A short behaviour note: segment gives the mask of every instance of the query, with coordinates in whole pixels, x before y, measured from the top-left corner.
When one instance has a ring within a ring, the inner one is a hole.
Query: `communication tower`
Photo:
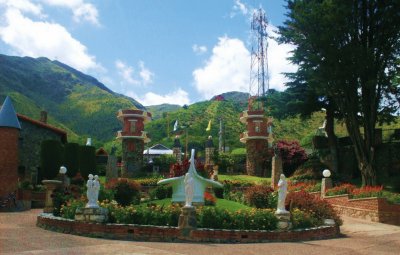
[[[268,34],[267,29],[268,23],[265,12],[265,11],[261,8],[254,12],[251,24],[251,33],[252,41],[251,56],[250,79],[250,85],[249,92],[251,97],[257,97],[255,98],[265,97],[267,92],[269,88],[269,79],[267,50],[268,46]]]

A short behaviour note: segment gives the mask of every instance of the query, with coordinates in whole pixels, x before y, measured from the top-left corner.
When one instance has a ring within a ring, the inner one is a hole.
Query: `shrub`
[[[204,205],[209,206],[215,206],[216,204],[217,199],[210,193],[206,191],[204,193],[204,201],[205,201]]]
[[[321,162],[317,154],[311,154],[305,162],[297,168],[293,175],[291,179],[300,181],[309,180],[321,179],[322,177],[322,170],[327,168],[329,167],[322,163]]]
[[[279,153],[282,159],[283,163],[284,174],[287,176],[291,176],[297,167],[304,163],[307,159],[307,155],[304,149],[300,145],[298,141],[289,141],[281,140],[277,142],[277,147],[279,151]]]
[[[331,188],[333,189],[329,189],[326,191],[326,195],[328,196],[341,195],[345,194],[349,194],[353,191],[352,190],[356,188],[354,185],[350,184],[342,184],[342,185]]]
[[[170,186],[161,185],[159,186],[150,191],[150,197],[153,201],[155,199],[159,199],[159,200],[172,197],[172,187]]]
[[[298,191],[303,190],[309,192],[317,192],[321,190],[321,183],[316,183],[316,184],[300,182],[292,183],[292,181],[289,185],[288,190],[291,191]]]
[[[60,211],[61,217],[69,219],[74,219],[76,210],[77,208],[81,208],[85,206],[86,202],[86,200],[84,199],[74,199],[67,201],[65,205],[62,205],[62,206]]]
[[[106,201],[100,205],[106,208],[109,210],[109,219],[111,223],[130,224],[152,225],[165,226],[177,226],[181,209],[179,206],[171,205],[167,206],[149,205],[145,207],[129,205],[130,206],[123,207],[112,201],[110,202]]]
[[[305,211],[302,211],[297,208],[293,210],[292,209],[291,216],[293,227],[294,229],[301,228],[308,228],[318,226],[322,224],[324,222],[320,219],[319,219],[313,215],[313,213]]]
[[[60,216],[61,214],[61,208],[66,204],[68,200],[73,199],[71,193],[66,190],[62,190],[56,189],[51,195],[51,197],[53,201],[53,207],[54,205],[53,214],[55,216]]]
[[[217,198],[222,198],[220,199],[224,198],[224,189],[222,188],[217,187],[213,187],[213,189],[214,193]]]
[[[76,172],[78,173],[71,179],[71,184],[75,185],[82,186],[84,185],[85,181],[80,172]]]
[[[332,207],[327,201],[323,200],[319,197],[314,196],[305,191],[300,191],[296,192],[291,192],[287,195],[286,202],[287,207],[290,205],[292,211],[297,208],[303,211],[310,213],[319,220],[330,219],[334,219],[337,224],[341,225],[342,221]]]
[[[158,181],[159,181],[163,178],[159,177],[150,177],[146,178],[136,179],[136,180],[140,185],[145,186],[157,186]]]
[[[114,190],[114,197],[117,202],[122,206],[126,206],[132,203],[135,204],[139,204],[140,202],[140,184],[135,181],[124,178],[119,178],[117,179],[111,179],[106,185],[106,189],[110,189]]]
[[[248,205],[253,206],[257,208],[275,208],[277,204],[276,195],[271,187],[269,186],[256,185],[256,186],[249,187],[245,192],[245,200]]]
[[[197,209],[197,217],[198,227],[206,228],[223,229],[235,229],[258,230],[272,230],[276,229],[277,221],[278,221],[274,214],[273,210],[265,209],[241,210],[235,212],[231,212],[226,210],[222,210],[215,207],[205,207]]]

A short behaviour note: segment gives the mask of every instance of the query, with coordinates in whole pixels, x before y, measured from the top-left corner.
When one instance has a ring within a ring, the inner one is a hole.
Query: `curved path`
[[[36,227],[36,217],[42,210],[36,209],[24,212],[0,213],[0,254],[110,254],[114,255],[121,254],[131,254],[135,255],[150,254],[205,254],[209,255],[216,254],[266,254],[271,255],[275,254],[318,255],[336,254],[345,255],[362,254],[375,255],[400,254],[400,227],[377,223],[371,223],[344,217],[344,224],[341,228],[343,237],[329,240],[312,241],[291,243],[236,244],[204,244],[143,242],[108,240],[77,236],[47,231]]]

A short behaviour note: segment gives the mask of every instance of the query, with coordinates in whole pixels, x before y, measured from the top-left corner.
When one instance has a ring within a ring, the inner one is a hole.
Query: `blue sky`
[[[250,21],[254,8],[263,7],[269,20],[271,32],[284,21],[284,0],[274,0],[139,0],[0,0],[0,54],[38,57],[43,56],[52,60],[56,59],[93,76],[115,91],[132,97],[145,105],[170,103],[182,105],[208,99],[215,95],[229,91],[249,92],[250,52],[251,47],[250,32]],[[283,91],[285,78],[279,73],[296,70],[286,59],[293,45],[279,45],[270,38],[269,43],[269,57],[270,87]]]

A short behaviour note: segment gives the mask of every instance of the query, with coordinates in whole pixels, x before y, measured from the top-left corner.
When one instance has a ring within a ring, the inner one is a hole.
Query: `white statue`
[[[98,207],[98,204],[97,204],[100,188],[100,184],[98,175],[95,175],[94,178],[93,185],[94,201],[95,202],[97,207]]]
[[[89,178],[86,185],[87,187],[87,196],[88,202],[86,206],[86,208],[93,208],[98,207],[97,202],[96,194],[95,189],[95,180],[93,180],[93,177],[95,177],[91,174],[89,174],[88,178]]]
[[[284,174],[280,174],[280,179],[278,183],[278,202],[276,214],[281,214],[288,213],[288,212],[285,208],[285,200],[286,198],[288,185]]]
[[[184,179],[185,191],[185,207],[192,207],[192,203],[194,194],[194,182],[193,177],[191,172],[189,170],[188,174],[187,172]]]

